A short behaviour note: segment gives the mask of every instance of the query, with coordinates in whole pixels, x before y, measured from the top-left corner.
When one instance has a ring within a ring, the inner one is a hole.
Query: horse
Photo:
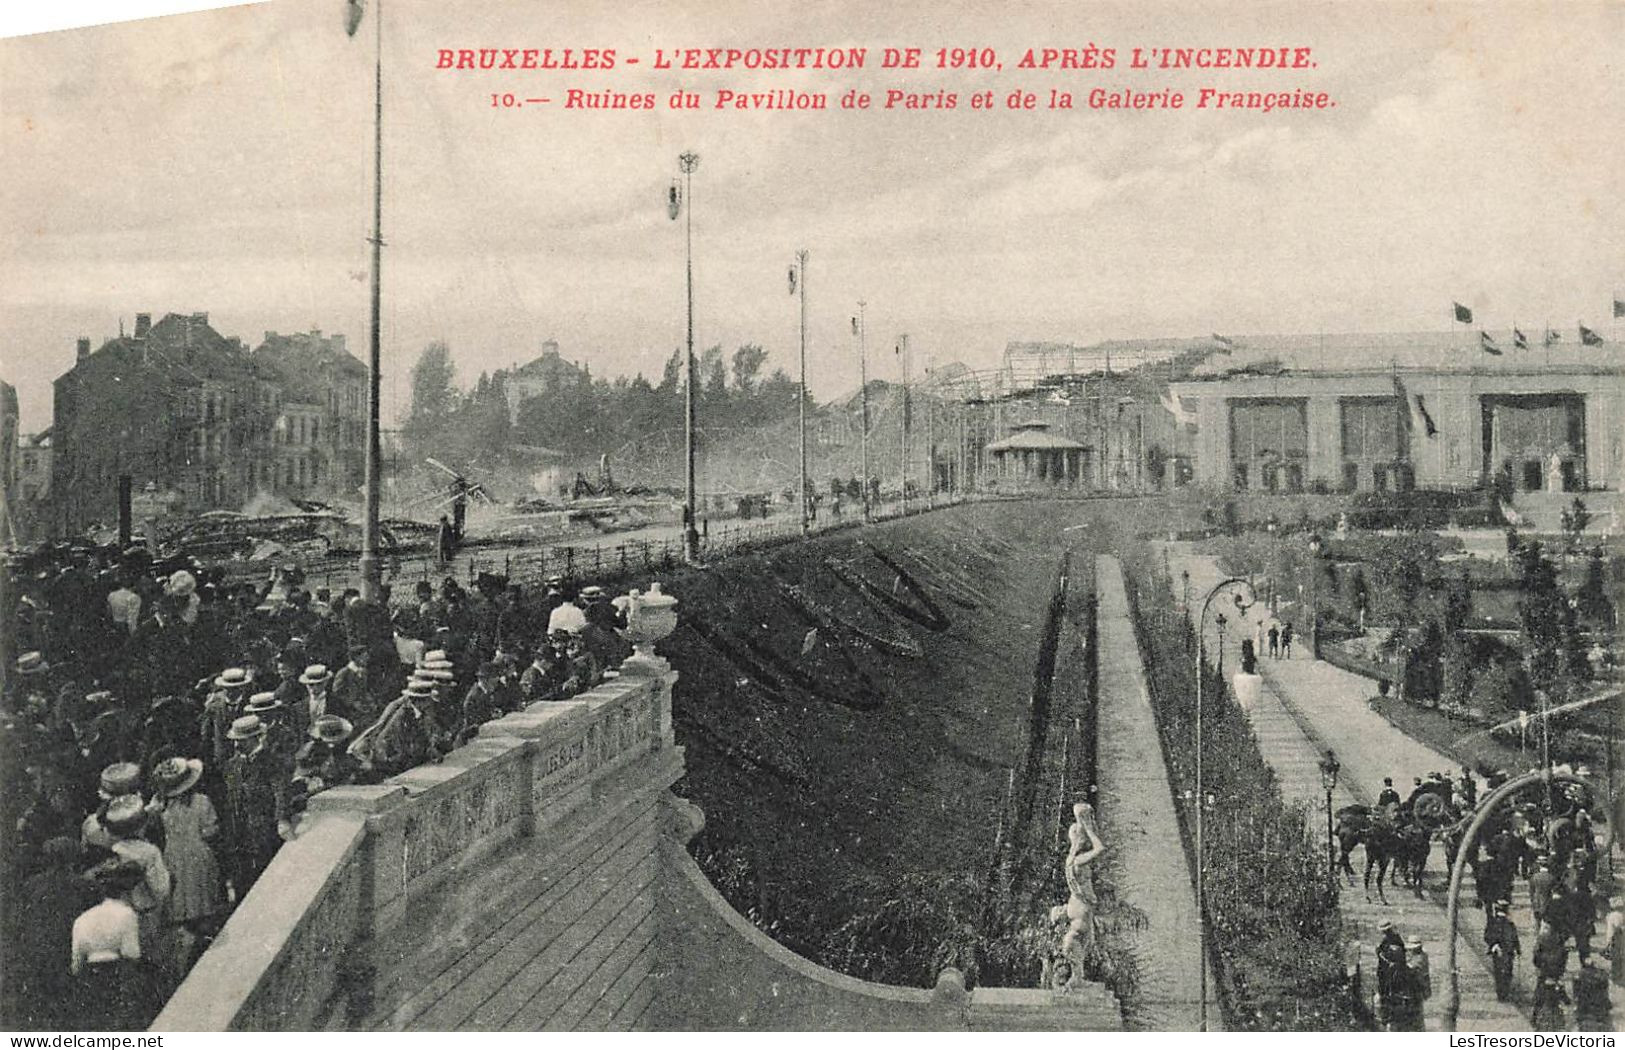
[[[1364,847],[1366,859],[1363,882],[1367,900],[1371,900],[1372,874],[1375,869],[1377,897],[1387,904],[1383,889],[1384,878],[1397,887],[1397,868],[1390,874],[1390,867],[1403,850],[1395,807],[1376,808],[1353,804],[1337,811],[1337,836],[1340,847],[1339,864],[1352,887],[1354,873],[1349,861],[1349,855],[1356,844]]]

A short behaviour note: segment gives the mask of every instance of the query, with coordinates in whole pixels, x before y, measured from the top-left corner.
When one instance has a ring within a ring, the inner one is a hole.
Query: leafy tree
[[[411,372],[412,399],[404,429],[404,439],[419,452],[434,445],[458,406],[459,396],[453,384],[455,370],[449,346],[444,341],[434,341],[425,348]]]
[[[1571,551],[1579,545],[1585,528],[1592,522],[1592,516],[1583,500],[1576,496],[1570,508],[1563,511],[1560,520],[1562,529],[1568,541],[1568,547]]]
[[[745,344],[736,349],[732,357],[732,372],[735,389],[742,393],[752,393],[757,383],[759,374],[767,356],[766,350],[756,344]]]
[[[1147,474],[1153,486],[1160,489],[1163,485],[1168,465],[1168,452],[1159,444],[1153,443],[1146,450],[1146,468]]]
[[[1607,595],[1607,586],[1603,553],[1600,548],[1592,552],[1587,564],[1586,577],[1576,596],[1580,617],[1591,625],[1605,630],[1614,624],[1615,610]]]
[[[682,348],[677,348],[665,363],[660,384],[658,390],[664,394],[680,391],[685,378],[683,371],[683,362],[684,352]]]
[[[1470,575],[1464,567],[1459,576],[1453,578],[1447,586],[1441,626],[1447,636],[1452,637],[1466,627],[1471,617],[1472,603]]]
[[[704,350],[698,363],[699,387],[708,402],[719,405],[726,401],[728,372],[720,345],[716,345]]]

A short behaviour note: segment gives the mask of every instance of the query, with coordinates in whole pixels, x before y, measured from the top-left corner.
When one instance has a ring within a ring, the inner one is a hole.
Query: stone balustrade
[[[819,1030],[1118,1029],[1118,1002],[1103,987],[1076,982],[1069,991],[974,988],[947,973],[934,991],[873,984],[829,971],[777,945],[726,904],[683,847],[703,823],[703,813],[668,790],[684,773],[682,749],[674,743],[671,703],[677,675],[651,648],[671,627],[644,620],[637,655],[622,663],[622,675],[568,701],[540,703],[481,726],[479,736],[438,763],[415,768],[378,785],[335,788],[313,797],[298,827],[152,1026],[156,1031],[759,1029]]]
[[[622,792],[627,779],[654,780],[662,790],[681,774],[681,758],[673,740],[670,706],[675,675],[662,663],[602,684],[570,701],[540,703],[482,726],[479,736],[437,764],[414,768],[379,785],[339,787],[314,796],[293,840],[286,843],[152,1027],[156,1030],[306,1030],[323,1026],[356,1027],[375,1011],[382,986],[391,986],[391,960],[411,958],[424,942],[450,933],[446,902],[468,897],[470,889],[489,890],[489,872],[515,874],[514,856],[540,848],[548,830],[568,823],[602,795]],[[479,892],[466,909],[477,916]]]

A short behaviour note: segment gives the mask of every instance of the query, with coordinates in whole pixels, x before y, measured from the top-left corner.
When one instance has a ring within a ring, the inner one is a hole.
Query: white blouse
[[[72,925],[70,971],[77,976],[85,965],[113,962],[120,960],[140,960],[141,954],[137,913],[129,904],[119,899],[107,899],[79,915]]]

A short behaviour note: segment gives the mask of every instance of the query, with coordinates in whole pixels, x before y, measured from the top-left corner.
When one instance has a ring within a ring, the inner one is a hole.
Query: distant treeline
[[[684,425],[683,352],[679,349],[668,358],[657,384],[640,374],[609,380],[592,376],[590,367],[547,356],[520,368],[480,374],[470,390],[459,389],[451,348],[441,341],[425,347],[412,371],[412,399],[402,436],[406,452],[416,460],[428,456],[491,467],[510,459],[514,445],[550,448],[584,461],[615,452],[636,438]],[[696,354],[698,411],[706,427],[753,427],[780,421],[797,412],[798,383],[781,368],[762,376],[767,354],[759,345],[745,344],[727,356],[719,345]]]

